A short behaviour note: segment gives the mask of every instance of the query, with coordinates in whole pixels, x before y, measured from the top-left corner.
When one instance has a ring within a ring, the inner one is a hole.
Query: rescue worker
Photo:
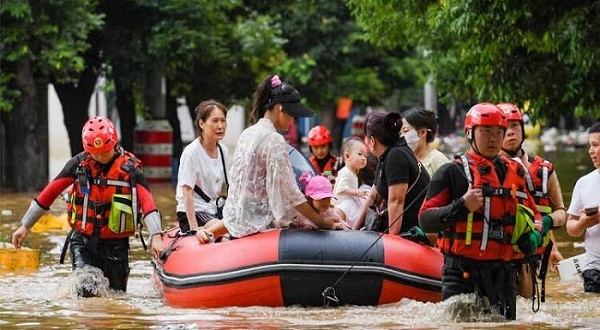
[[[442,296],[444,300],[459,294],[475,293],[477,297],[487,299],[492,307],[507,320],[516,319],[516,261],[534,253],[542,243],[543,228],[540,214],[531,195],[527,192],[523,166],[517,162],[504,157],[500,153],[507,125],[506,116],[498,107],[490,103],[480,103],[473,106],[466,115],[464,130],[471,149],[465,154],[457,155],[454,161],[443,165],[434,175],[428,188],[427,195],[419,214],[419,221],[424,232],[439,233],[437,245],[444,254],[444,263],[442,277]]]
[[[338,162],[338,157],[334,156],[331,151],[332,147],[332,136],[329,130],[324,125],[317,125],[310,129],[308,136],[308,143],[311,153],[309,160],[315,169],[317,174],[321,175],[327,171],[331,173],[332,179],[336,177],[339,165]]]
[[[555,228],[563,226],[566,221],[566,211],[562,197],[561,187],[556,173],[554,170],[552,162],[537,155],[530,155],[525,152],[522,147],[525,138],[524,121],[521,109],[512,103],[501,103],[496,105],[506,114],[508,127],[502,146],[503,153],[508,157],[521,162],[528,170],[526,176],[527,188],[532,195],[546,225]],[[557,244],[552,244],[549,249],[540,248],[534,256],[523,259],[523,263],[518,274],[519,294],[527,299],[536,295],[536,270],[540,267],[539,278],[542,283],[542,294],[547,267],[549,262],[553,271],[557,271],[557,262],[564,259],[558,250]],[[551,230],[546,240],[549,239],[554,243],[555,239]],[[547,258],[542,258],[545,250],[547,250]]]
[[[143,219],[150,234],[152,250],[157,256],[164,250],[161,235],[161,219],[143,174],[140,161],[132,154],[122,149],[118,142],[118,135],[112,122],[105,117],[94,117],[85,122],[82,132],[82,140],[84,151],[69,160],[56,178],[51,181],[33,201],[21,221],[22,225],[12,234],[12,244],[19,249],[32,227],[64,190],[72,185],[67,203],[67,211],[72,229],[64,245],[70,244],[72,268],[76,270],[89,265],[100,269],[109,282],[109,287],[114,290],[126,291],[128,276],[130,270],[128,262],[129,237],[135,234],[140,208],[143,213]],[[77,289],[78,296],[93,296],[97,294],[96,289],[81,283],[82,287]],[[62,261],[66,249],[63,249]]]

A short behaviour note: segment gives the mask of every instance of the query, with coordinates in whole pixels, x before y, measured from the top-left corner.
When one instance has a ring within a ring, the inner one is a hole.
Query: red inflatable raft
[[[397,236],[385,235],[378,240],[380,233],[361,231],[275,230],[229,241],[200,245],[194,236],[179,236],[179,228],[172,228],[164,236],[165,247],[170,247],[162,260],[153,260],[155,284],[160,291],[167,306],[188,308],[239,306],[283,306],[300,305],[304,306],[343,305],[377,305],[396,302],[404,298],[434,302],[441,301],[441,273],[443,258],[438,250]]]

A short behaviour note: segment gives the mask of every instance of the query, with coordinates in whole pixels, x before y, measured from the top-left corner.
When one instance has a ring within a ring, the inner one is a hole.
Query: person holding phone
[[[589,292],[600,293],[600,213],[597,211],[600,204],[600,196],[598,193],[598,186],[600,186],[600,120],[591,126],[588,131],[588,140],[590,145],[589,152],[590,158],[595,168],[593,171],[582,177],[577,181],[573,190],[571,202],[569,207],[566,228],[568,234],[573,237],[579,237],[584,235],[584,242],[586,258],[582,265],[584,284],[584,291]]]

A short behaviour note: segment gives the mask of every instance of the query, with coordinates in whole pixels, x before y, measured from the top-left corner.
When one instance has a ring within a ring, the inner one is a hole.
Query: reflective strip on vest
[[[489,232],[489,224],[491,220],[491,196],[490,198],[489,196],[484,198],[484,213],[482,237],[480,248],[480,250],[485,250],[487,247]]]
[[[542,192],[544,195],[548,194],[548,189],[547,185],[548,181],[548,167],[544,166],[542,169]]]
[[[89,199],[89,193],[85,193],[87,194],[84,194],[84,198],[82,214],[82,228],[85,228],[87,222],[87,218]]]
[[[130,183],[128,182],[118,180],[106,179],[102,179],[94,178],[93,177],[92,182],[97,185],[108,185],[124,187],[128,188],[131,187]]]
[[[464,170],[465,174],[467,177],[467,178],[469,185],[471,185],[473,184],[473,180],[471,175],[468,163],[468,160],[465,154],[461,154],[460,156]]]
[[[535,187],[532,179],[530,173],[525,165],[519,157],[513,157],[512,159],[520,164],[524,170],[524,173],[529,192],[533,192],[535,191]]]
[[[470,246],[472,241],[473,220],[473,216],[474,216],[473,212],[469,212],[467,220],[467,228],[465,236],[465,245]]]

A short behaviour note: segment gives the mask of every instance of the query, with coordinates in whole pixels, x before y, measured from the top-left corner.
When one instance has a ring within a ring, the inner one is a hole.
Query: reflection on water
[[[547,275],[546,302],[536,314],[531,311],[531,300],[517,299],[517,321],[504,323],[488,317],[477,318],[477,322],[462,323],[452,320],[452,313],[468,313],[471,309],[469,297],[464,297],[460,304],[460,309],[456,309],[456,302],[426,303],[404,300],[394,304],[374,307],[308,308],[297,307],[279,308],[251,307],[247,308],[193,309],[174,309],[164,305],[158,292],[153,288],[150,278],[152,271],[148,253],[143,250],[139,240],[131,239],[131,272],[127,293],[110,292],[107,296],[95,298],[77,298],[70,285],[73,275],[68,257],[66,266],[58,264],[60,249],[64,241],[65,232],[31,233],[25,245],[42,250],[41,266],[38,272],[27,274],[0,274],[0,329],[32,329],[206,329],[333,329],[342,328],[353,329],[376,328],[380,329],[417,328],[429,329],[484,328],[509,328],[520,329],[534,325],[538,329],[596,328],[600,321],[598,310],[600,295],[583,293],[582,283],[562,283],[554,272]],[[578,177],[590,171],[589,159],[585,153],[574,153],[564,157],[547,156],[554,161],[558,160],[558,172],[567,204],[575,181]],[[0,215],[0,236],[4,242],[17,227],[20,219],[29,205],[33,194],[4,194],[0,195],[0,210],[12,210],[12,215]],[[169,185],[151,187],[165,225],[173,224],[175,211],[174,189]],[[573,247],[573,242],[581,242],[583,238],[570,238],[562,229],[557,232],[562,254],[567,257],[582,253],[582,249]],[[58,214],[64,211],[64,202],[58,200],[50,211]]]

